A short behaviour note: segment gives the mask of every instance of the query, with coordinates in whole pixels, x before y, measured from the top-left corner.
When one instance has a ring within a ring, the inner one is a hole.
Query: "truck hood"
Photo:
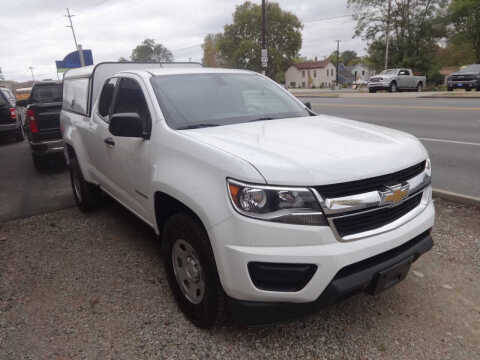
[[[382,175],[398,171],[423,161],[427,156],[425,149],[421,143],[413,136],[399,131],[359,122],[323,115],[310,117],[281,119],[189,130],[185,130],[181,132],[199,141],[237,156],[247,161],[259,171],[268,184],[287,185],[323,185],[350,181]]]

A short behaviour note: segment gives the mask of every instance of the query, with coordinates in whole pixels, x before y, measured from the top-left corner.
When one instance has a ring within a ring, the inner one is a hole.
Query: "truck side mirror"
[[[312,110],[312,106],[310,102],[306,102],[304,105],[309,109]]]
[[[145,138],[146,136],[144,127],[144,123],[141,118],[139,114],[135,113],[119,113],[111,116],[110,119],[109,130],[112,135],[120,137]]]

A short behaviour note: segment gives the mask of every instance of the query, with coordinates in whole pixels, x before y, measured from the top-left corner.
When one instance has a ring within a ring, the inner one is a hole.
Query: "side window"
[[[80,78],[78,79],[69,79],[64,81],[63,96],[63,109],[86,115],[88,110],[89,79],[90,78]]]
[[[150,120],[150,115],[146,101],[145,97],[141,88],[137,81],[129,78],[122,78],[117,92],[113,113],[137,113],[147,126]]]
[[[109,113],[111,106],[113,98],[115,87],[118,81],[118,78],[112,78],[107,81],[104,85],[100,98],[98,108],[98,113],[103,117],[107,116]]]

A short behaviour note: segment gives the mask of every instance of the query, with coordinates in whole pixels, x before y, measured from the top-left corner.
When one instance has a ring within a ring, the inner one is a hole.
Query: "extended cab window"
[[[98,109],[99,114],[103,117],[107,116],[108,115],[111,108],[114,93],[115,87],[118,81],[118,78],[112,78],[107,81],[104,86],[100,97]]]
[[[137,113],[147,126],[150,121],[150,115],[146,101],[145,97],[141,88],[137,81],[127,78],[122,78],[120,82],[119,88],[117,92],[113,113]]]

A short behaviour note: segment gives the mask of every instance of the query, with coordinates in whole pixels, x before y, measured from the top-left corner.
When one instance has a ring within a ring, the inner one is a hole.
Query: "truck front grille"
[[[383,189],[386,184],[400,184],[422,173],[425,169],[426,161],[423,162],[397,172],[367,179],[330,185],[318,186],[315,188],[322,197],[327,198],[333,198],[365,193],[372,191],[379,191]]]
[[[456,81],[471,81],[475,80],[475,77],[471,75],[452,75],[451,80]]]
[[[419,193],[400,204],[394,207],[382,208],[349,216],[336,218],[332,220],[340,237],[356,234],[379,228],[392,222],[402,217],[414,209],[420,204],[423,194],[424,193]]]

